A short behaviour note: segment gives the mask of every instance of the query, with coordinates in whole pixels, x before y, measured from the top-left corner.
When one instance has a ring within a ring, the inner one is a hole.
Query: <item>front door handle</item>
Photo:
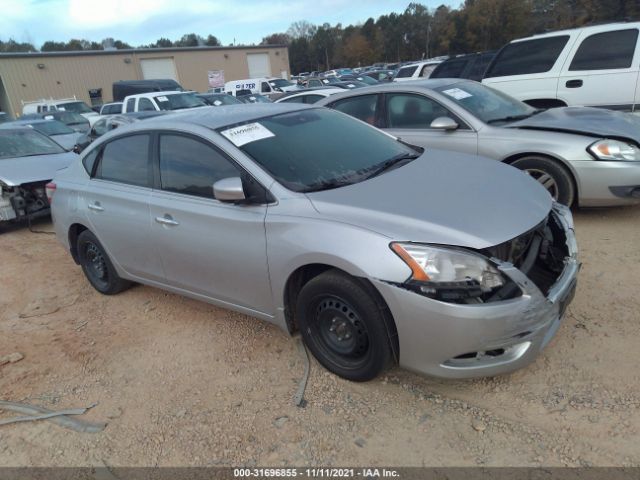
[[[578,88],[582,86],[583,84],[583,80],[579,79],[574,79],[576,80],[568,80],[565,85],[568,88]]]
[[[88,204],[88,208],[91,210],[96,211],[100,211],[98,212],[104,211],[104,208],[101,206],[99,202],[95,202],[92,204]]]
[[[158,223],[165,225],[172,226],[176,226],[180,224],[169,215],[166,215],[162,217],[155,217],[155,221]]]

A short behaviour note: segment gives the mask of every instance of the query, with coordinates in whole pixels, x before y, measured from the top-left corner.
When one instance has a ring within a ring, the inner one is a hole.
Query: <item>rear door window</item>
[[[96,178],[127,184],[139,186],[150,186],[149,153],[149,142],[150,136],[147,134],[139,134],[119,138],[109,142],[103,148],[101,158],[96,171]]]
[[[430,65],[424,65],[420,73],[420,77],[430,77],[431,74],[435,68],[436,68],[437,64],[432,64]]]
[[[378,94],[372,94],[368,95],[362,95],[337,101],[330,106],[334,109],[366,122],[372,125],[375,123],[376,111],[376,107],[378,98]]]
[[[417,64],[416,66],[412,66],[401,68],[398,72],[396,76],[396,78],[407,78],[411,77],[415,73],[418,68]]]
[[[458,59],[447,60],[439,65],[435,68],[431,75],[431,78],[459,78],[468,62],[468,58],[462,58]]]
[[[135,111],[135,98],[131,98],[127,101],[126,106],[126,112],[131,112]]]
[[[322,99],[325,98],[324,96],[315,94],[310,94],[312,95],[307,95],[303,96],[304,99],[304,103],[309,104],[313,104]]]
[[[143,97],[139,99],[138,106],[138,111],[155,111],[156,109],[152,102],[147,98]]]
[[[552,69],[560,54],[566,45],[569,39],[569,35],[560,35],[551,37],[515,42],[508,45],[501,50],[484,78],[494,77],[540,73],[547,72]]]
[[[221,179],[241,176],[240,169],[216,149],[202,141],[182,135],[162,134],[160,138],[160,170],[161,188],[167,191],[209,198],[214,198],[213,191],[213,184]]]
[[[592,35],[583,40],[574,57],[569,68],[570,71],[598,70],[611,69],[623,69],[631,66],[636,47],[638,36],[638,29],[627,29],[622,30],[600,33]]]

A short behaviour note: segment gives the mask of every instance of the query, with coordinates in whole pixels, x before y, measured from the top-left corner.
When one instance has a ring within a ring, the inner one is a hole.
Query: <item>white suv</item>
[[[530,104],[535,107],[546,108],[557,106],[592,106],[631,111],[640,105],[640,91],[636,90],[639,79],[640,49],[637,48],[640,22],[609,24],[548,33],[515,40],[503,47],[489,66],[482,82]]]
[[[413,63],[400,67],[393,79],[394,82],[417,80],[421,78],[429,78],[432,72],[444,59],[438,58]]]

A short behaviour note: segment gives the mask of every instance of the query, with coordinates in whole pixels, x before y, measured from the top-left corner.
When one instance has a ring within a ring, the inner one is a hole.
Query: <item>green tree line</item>
[[[377,62],[394,62],[497,49],[512,39],[546,31],[583,26],[589,24],[628,20],[640,20],[640,0],[465,0],[458,9],[442,5],[432,10],[419,2],[410,3],[403,13],[391,13],[367,20],[356,25],[329,24],[315,25],[303,20],[293,23],[287,31],[269,35],[262,40],[262,44],[283,44],[288,46],[292,72],[323,70],[337,67],[367,65]],[[100,50],[107,48],[125,49],[133,47],[127,43],[110,37],[98,42],[81,39],[72,39],[67,42],[45,41],[40,51]],[[138,48],[221,46],[220,40],[212,34],[205,37],[189,32],[176,41],[164,38]],[[18,52],[39,51],[30,43],[21,43],[9,38],[6,42],[0,41],[0,52]]]
[[[109,37],[99,42],[82,39],[71,39],[67,42],[49,41],[44,42],[39,50],[30,43],[26,42],[17,42],[13,39],[9,39],[6,43],[0,40],[0,52],[35,52],[39,51],[46,52],[80,51],[87,50],[122,49],[130,49],[134,47],[125,42]],[[180,39],[173,41],[164,37],[159,39],[155,42],[145,45],[141,45],[135,48],[155,48],[178,47],[215,46],[221,46],[220,42],[214,35],[210,35],[203,37],[194,33],[184,34]]]
[[[378,62],[394,62],[498,49],[513,39],[547,31],[577,27],[595,23],[629,20],[640,20],[640,0],[466,0],[458,9],[442,5],[432,10],[419,3],[410,3],[403,13],[392,13],[381,16],[377,19],[370,18],[358,25],[314,25],[304,21],[293,23],[287,32],[269,35],[263,39],[262,44],[288,44],[292,72],[323,70],[346,66],[363,66]]]

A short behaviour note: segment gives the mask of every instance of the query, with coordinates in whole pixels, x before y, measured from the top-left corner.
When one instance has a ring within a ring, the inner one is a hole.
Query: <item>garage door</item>
[[[172,79],[178,81],[178,80],[174,63],[173,58],[155,58],[153,59],[141,59],[141,68],[144,79]]]
[[[248,64],[249,76],[251,78],[270,77],[271,75],[269,56],[269,53],[257,53],[253,54],[247,54],[247,60]]]

